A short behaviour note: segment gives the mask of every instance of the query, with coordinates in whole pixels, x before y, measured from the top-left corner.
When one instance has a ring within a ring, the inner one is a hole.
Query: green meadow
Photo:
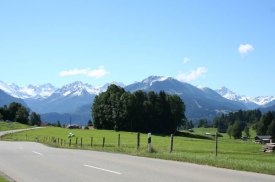
[[[8,182],[4,177],[0,176],[0,182]]]
[[[14,122],[6,122],[0,121],[0,131],[5,131],[9,130],[22,129],[30,128],[32,126],[25,125],[20,123]]]
[[[137,156],[141,156],[171,160],[182,161],[219,167],[247,171],[270,174],[275,175],[275,153],[265,153],[261,151],[260,152],[262,145],[256,144],[252,141],[246,141],[230,139],[227,134],[221,134],[218,140],[218,156],[215,158],[215,143],[213,135],[206,135],[206,133],[214,134],[217,130],[213,128],[195,128],[193,132],[182,131],[179,136],[174,136],[174,145],[172,154],[169,150],[170,146],[170,136],[158,135],[152,135],[152,142],[153,150],[150,154],[147,150],[147,134],[140,134],[140,146],[137,150],[137,133],[109,131],[105,130],[86,130],[74,129],[72,130],[63,128],[51,127],[41,129],[26,131],[3,136],[1,140],[26,141],[33,141],[40,142],[53,147],[102,151],[123,153]],[[73,133],[75,136],[71,138],[71,146],[68,137],[69,133]],[[120,146],[118,143],[119,134],[120,136]],[[106,139],[103,147],[103,137]],[[252,138],[255,133],[251,131]],[[81,143],[81,137],[82,139],[82,146]]]

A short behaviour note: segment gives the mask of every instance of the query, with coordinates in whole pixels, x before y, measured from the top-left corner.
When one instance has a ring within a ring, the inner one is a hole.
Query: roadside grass
[[[31,126],[26,125],[16,122],[10,122],[0,121],[0,131],[5,131],[18,129],[22,129],[31,128]]]
[[[8,182],[4,177],[0,176],[0,182]]]
[[[49,127],[40,129],[21,132],[3,136],[2,139],[6,140],[23,141],[37,141],[53,147],[103,151],[123,153],[132,155],[171,160],[182,161],[219,167],[231,169],[263,173],[275,175],[275,153],[264,153],[260,151],[262,146],[251,141],[245,141],[230,139],[227,134],[221,134],[218,140],[218,155],[216,159],[214,150],[215,146],[215,142],[212,136],[205,135],[205,133],[215,133],[217,129],[209,128],[195,128],[193,133],[182,131],[180,136],[174,136],[174,149],[172,153],[169,152],[170,140],[170,136],[152,135],[152,144],[154,149],[152,153],[147,153],[147,134],[140,134],[140,147],[137,151],[137,133],[125,132],[119,132],[103,130],[71,130],[62,128]],[[76,136],[72,138],[71,146],[69,146],[69,141],[68,134],[71,132]],[[118,145],[118,134],[120,134],[120,148]],[[103,148],[103,137],[105,137],[105,144]],[[91,147],[91,137],[93,137],[93,142]],[[83,144],[81,148],[81,136]],[[76,145],[76,140],[78,137],[77,143]]]

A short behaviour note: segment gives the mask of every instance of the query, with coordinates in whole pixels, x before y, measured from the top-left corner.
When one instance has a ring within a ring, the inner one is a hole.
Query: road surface
[[[42,144],[30,142],[12,142],[0,141],[0,170],[18,182],[65,182],[86,182],[90,181],[101,182],[182,182],[212,181],[223,182],[229,181],[254,182],[262,181],[260,182],[275,182],[275,176],[247,172],[243,172],[193,164],[188,163],[138,157],[120,154],[101,152],[80,150],[62,149],[48,147]]]

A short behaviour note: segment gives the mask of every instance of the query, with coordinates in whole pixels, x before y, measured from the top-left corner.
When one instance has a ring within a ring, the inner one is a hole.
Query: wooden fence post
[[[75,143],[77,146],[78,142],[78,137],[76,137],[76,143]]]
[[[170,154],[173,150],[173,138],[174,138],[173,134],[171,134],[170,145]]]
[[[93,145],[93,137],[91,137],[91,148]]]
[[[104,149],[105,143],[105,137],[103,137],[103,142],[102,146]]]
[[[140,146],[140,133],[138,131],[137,136],[137,150],[139,150]]]
[[[218,134],[216,131],[215,138],[215,157],[217,160],[218,152]]]
[[[152,144],[151,133],[148,133],[148,152],[151,153],[152,151]]]
[[[81,149],[83,145],[82,140],[83,142],[83,140],[81,136]]]
[[[120,147],[120,134],[118,134],[118,147]]]
[[[69,147],[71,147],[71,139],[70,137],[69,143]]]

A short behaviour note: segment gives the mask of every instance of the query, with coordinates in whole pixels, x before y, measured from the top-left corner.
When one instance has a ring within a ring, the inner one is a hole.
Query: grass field
[[[2,139],[6,140],[27,141],[37,141],[54,147],[73,148],[83,149],[124,153],[132,155],[141,156],[171,160],[183,161],[214,166],[232,169],[257,172],[275,175],[275,153],[264,153],[260,151],[262,146],[251,141],[232,140],[225,134],[219,137],[218,148],[218,156],[216,159],[214,153],[215,143],[211,135],[206,136],[205,133],[215,133],[216,129],[210,128],[195,128],[193,133],[186,132],[181,136],[174,137],[174,149],[172,153],[169,152],[170,140],[169,136],[152,135],[152,144],[154,149],[152,153],[147,153],[147,134],[140,134],[140,149],[137,151],[137,133],[108,131],[104,130],[72,130],[61,128],[47,127],[49,128],[27,131],[4,136]],[[71,132],[76,136],[72,138],[71,146],[69,146],[68,134]],[[120,147],[118,147],[118,134],[120,134]],[[102,146],[103,141],[103,137],[105,137],[105,147]],[[91,137],[93,137],[92,147],[91,145]],[[202,137],[205,137],[209,139],[199,139]],[[192,137],[183,137],[186,135],[191,136]],[[83,144],[81,148],[81,137]],[[54,138],[56,142],[51,142]],[[256,133],[251,132],[253,136]]]
[[[14,122],[8,122],[0,121],[0,131],[5,131],[9,130],[22,129],[29,128],[32,126],[25,125],[20,123]]]
[[[4,177],[0,176],[0,182],[8,182]]]

